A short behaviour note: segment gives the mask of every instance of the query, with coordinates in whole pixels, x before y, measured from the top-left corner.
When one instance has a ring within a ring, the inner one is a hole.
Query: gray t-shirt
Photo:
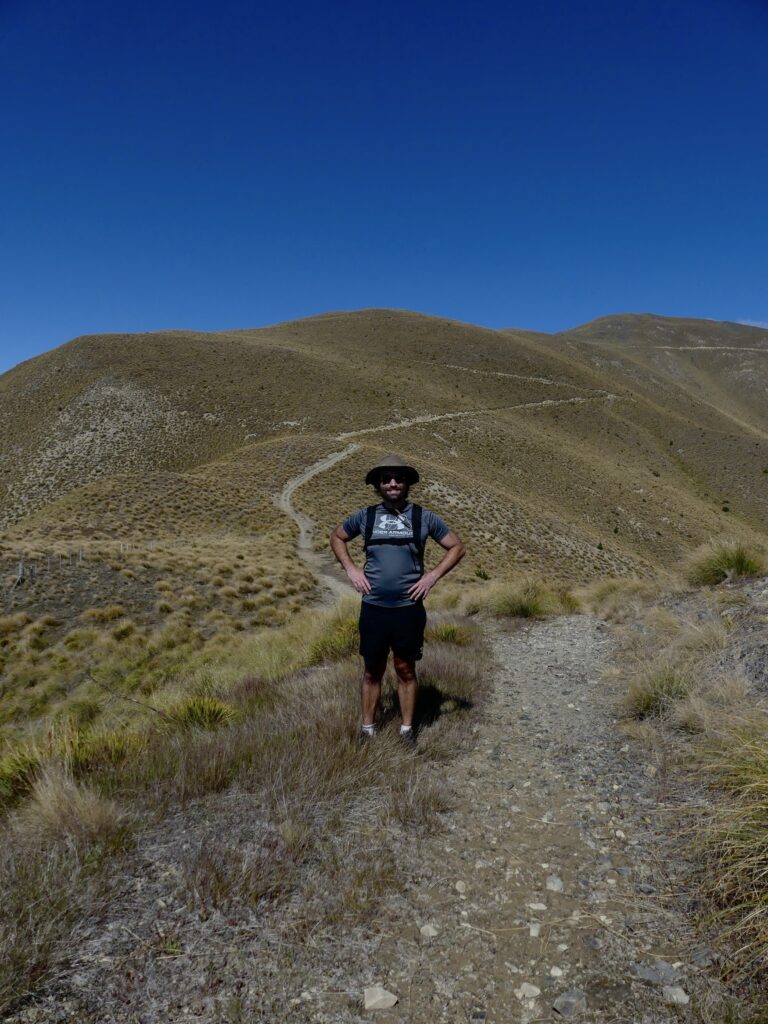
[[[408,595],[408,589],[421,578],[422,572],[417,547],[413,540],[412,503],[408,503],[401,511],[395,511],[380,503],[376,507],[373,531],[368,547],[364,571],[371,585],[371,592],[362,598],[363,602],[388,607],[408,606],[414,603]],[[421,527],[422,551],[428,537],[440,542],[450,530],[441,518],[427,509],[423,509]],[[367,509],[363,508],[347,518],[341,526],[351,540],[365,532]]]

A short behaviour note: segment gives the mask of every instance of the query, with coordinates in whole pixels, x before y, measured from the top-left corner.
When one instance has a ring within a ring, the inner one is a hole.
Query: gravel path
[[[658,818],[658,771],[624,743],[611,713],[612,700],[600,675],[612,647],[606,625],[587,616],[571,616],[490,632],[499,670],[492,700],[477,731],[475,748],[449,767],[449,784],[456,804],[445,818],[445,830],[421,845],[421,881],[412,888],[358,989],[376,982],[399,997],[396,1007],[373,1015],[392,1022],[527,1022],[564,1019],[652,1024],[698,1018],[693,1004],[711,1000],[712,986],[705,976],[710,953],[699,945],[684,916],[660,892],[672,883],[662,868],[666,840],[652,829]],[[371,1019],[364,1013],[349,1020]]]

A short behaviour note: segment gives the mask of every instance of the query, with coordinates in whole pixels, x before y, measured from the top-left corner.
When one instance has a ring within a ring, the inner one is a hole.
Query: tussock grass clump
[[[41,765],[41,755],[37,750],[31,747],[21,747],[6,754],[0,761],[0,808],[10,806],[17,802],[29,793],[33,786]]]
[[[118,768],[130,757],[141,757],[147,742],[147,733],[134,729],[125,728],[115,729],[81,730],[75,727],[65,732],[58,744],[58,749],[65,765],[77,779],[92,774],[107,774],[110,770]]]
[[[359,642],[357,610],[350,607],[351,602],[345,602],[339,609],[324,625],[320,633],[312,642],[309,649],[309,664],[315,664],[325,661],[335,661],[357,652]]]
[[[692,678],[686,670],[673,662],[661,661],[640,669],[630,681],[624,700],[624,709],[631,716],[640,719],[663,716],[671,710],[675,702],[685,697],[690,691],[692,684]]]
[[[14,615],[0,616],[0,638],[6,637],[14,633],[19,632],[32,621],[31,617],[25,612],[21,612]]]
[[[73,931],[79,923],[97,916],[104,906],[103,890],[97,879],[90,873],[80,851],[67,842],[60,841],[42,846],[32,837],[25,838],[7,829],[0,836],[0,902],[3,926],[0,930],[0,1011],[6,1011],[31,991],[62,962],[71,947]]]
[[[568,589],[556,589],[536,579],[527,579],[520,582],[493,585],[483,589],[465,601],[463,609],[467,614],[476,614],[482,611],[489,611],[498,617],[538,618],[556,614],[577,612],[579,605],[578,600]]]
[[[95,906],[94,879],[110,880],[108,859],[129,848],[135,821],[151,807],[173,807],[183,816],[188,801],[215,797],[215,808],[229,808],[211,827],[212,844],[201,835],[184,861],[183,877],[191,899],[205,916],[212,908],[296,898],[306,928],[368,920],[380,901],[403,882],[396,860],[399,830],[434,827],[436,813],[445,807],[439,785],[431,785],[424,766],[455,755],[469,712],[486,691],[485,659],[475,630],[458,620],[445,623],[454,642],[432,641],[420,666],[417,752],[400,743],[397,727],[396,679],[385,680],[380,732],[369,746],[358,746],[360,667],[346,655],[354,621],[351,602],[329,615],[303,613],[283,629],[238,639],[215,658],[201,651],[193,672],[170,683],[152,702],[161,715],[120,710],[110,728],[92,724],[82,727],[70,717],[57,723],[44,751],[45,761],[24,784],[29,799],[12,820],[6,877],[30,900],[57,868],[59,854],[68,849],[84,869],[52,882],[64,896],[62,910],[43,900],[39,920],[36,904],[28,914],[26,937],[17,936],[26,955],[0,967],[0,1008],[46,977],[70,947],[73,922],[88,918]],[[23,849],[47,850],[26,879],[21,877]],[[254,823],[217,834],[220,821],[239,821],[246,801]],[[21,901],[0,903],[0,915],[14,914]],[[311,668],[319,652],[336,659]],[[122,810],[120,803],[136,807],[133,818]]]
[[[82,613],[81,617],[83,620],[99,624],[106,624],[122,618],[126,616],[125,608],[121,605],[116,604],[103,607],[96,607],[88,609]]]
[[[430,624],[426,629],[425,638],[428,643],[435,642],[453,644],[460,646],[466,646],[472,642],[473,636],[468,626],[460,622],[452,621],[443,621]]]
[[[768,796],[768,726],[763,719],[759,733],[745,739],[736,734],[723,735],[717,749],[710,749],[709,771],[717,787],[725,791],[726,797],[715,804],[703,833],[703,842],[710,860],[710,870],[707,875],[707,890],[717,909],[716,918],[724,928],[726,937],[736,945],[742,972],[749,976],[763,975],[768,967]]]
[[[685,733],[710,738],[720,733],[723,721],[729,720],[737,709],[741,708],[748,697],[748,688],[745,679],[736,676],[717,678],[699,685],[673,706],[669,721],[673,728]]]
[[[237,717],[237,710],[215,697],[202,695],[188,698],[172,708],[170,713],[179,724],[185,728],[214,729],[232,723]]]
[[[130,818],[114,801],[104,798],[93,789],[77,781],[65,771],[51,767],[42,772],[34,783],[30,799],[13,823],[13,829],[20,830],[44,845],[58,839],[69,842],[81,851],[96,847],[108,852],[115,852],[130,846],[132,833]]]
[[[659,583],[637,578],[619,578],[601,580],[577,591],[578,598],[587,610],[612,622],[623,622],[631,615],[639,612],[643,606],[659,598],[661,591]]]
[[[728,543],[707,545],[699,549],[692,557],[686,568],[686,577],[691,584],[702,586],[714,586],[730,579],[760,575],[766,572],[766,560],[762,553],[748,548],[741,543]]]

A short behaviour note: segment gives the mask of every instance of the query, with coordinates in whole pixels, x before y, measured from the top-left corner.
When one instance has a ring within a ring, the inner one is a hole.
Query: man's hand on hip
[[[409,597],[415,601],[423,600],[435,585],[439,578],[432,572],[428,572],[418,581],[409,588],[408,593]]]
[[[370,593],[371,589],[371,584],[365,575],[364,571],[354,566],[350,566],[346,571],[348,577],[357,592],[364,595]]]

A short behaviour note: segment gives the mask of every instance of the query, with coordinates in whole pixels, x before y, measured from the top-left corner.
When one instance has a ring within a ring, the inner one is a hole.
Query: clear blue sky
[[[330,310],[377,306],[407,308],[487,325],[559,330],[613,312],[639,311],[768,322],[768,0],[544,0],[500,3],[408,2],[266,3],[202,0],[0,0],[0,370],[82,333],[182,328],[252,327]]]

